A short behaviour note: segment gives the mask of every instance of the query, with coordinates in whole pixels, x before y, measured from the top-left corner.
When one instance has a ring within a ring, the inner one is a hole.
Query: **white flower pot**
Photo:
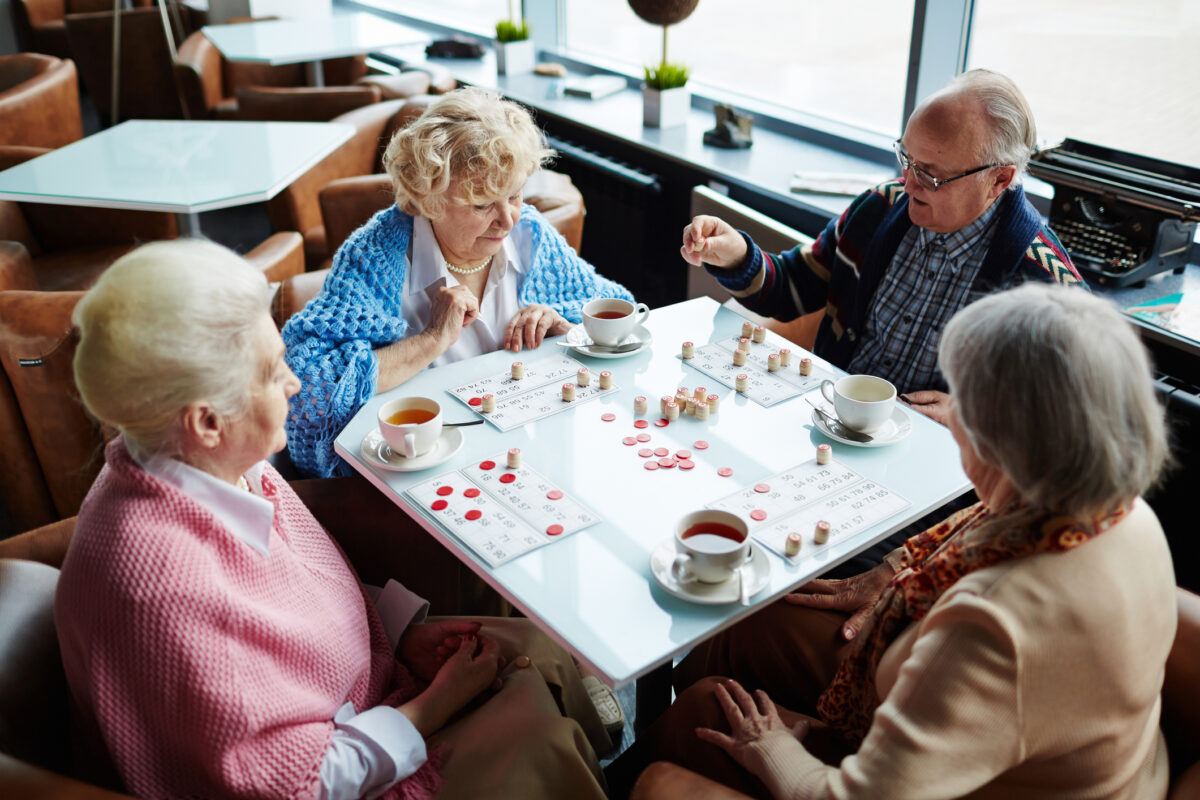
[[[502,43],[494,40],[494,48],[498,73],[504,75],[512,75],[527,74],[533,71],[536,61],[536,55],[533,39]]]
[[[685,124],[690,111],[690,91],[686,86],[663,90],[659,90],[643,86],[643,124],[647,127],[666,128]]]

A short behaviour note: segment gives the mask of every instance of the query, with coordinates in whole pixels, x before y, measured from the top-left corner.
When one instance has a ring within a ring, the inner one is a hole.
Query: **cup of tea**
[[[736,570],[746,561],[751,546],[747,524],[737,515],[724,511],[707,509],[687,514],[676,523],[675,538],[676,555],[671,567],[671,575],[681,584],[695,582],[710,584],[721,583],[730,579]]]
[[[649,316],[650,310],[645,303],[636,304],[619,298],[598,298],[587,302],[582,309],[582,321],[585,329],[592,341],[597,344],[613,346],[618,344]]]
[[[860,374],[844,376],[837,381],[823,380],[821,386],[821,393],[834,407],[839,421],[848,428],[863,433],[869,434],[877,431],[891,418],[896,400],[896,389],[890,382],[878,377]]]
[[[382,435],[392,451],[407,458],[414,458],[432,451],[437,444],[442,432],[443,420],[440,405],[433,399],[421,397],[406,397],[391,400],[383,404],[378,410],[378,423]]]

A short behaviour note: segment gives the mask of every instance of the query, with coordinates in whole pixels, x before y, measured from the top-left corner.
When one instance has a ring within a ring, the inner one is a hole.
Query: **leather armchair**
[[[64,20],[66,14],[111,11],[113,7],[111,0],[13,0],[12,7],[19,46],[23,50],[67,58],[71,57]],[[155,0],[133,0],[133,6],[151,6]]]
[[[1167,660],[1162,695],[1162,711],[1161,726],[1166,738],[1170,759],[1172,780],[1167,800],[1200,800],[1200,597],[1182,588],[1177,588],[1178,626],[1175,640]],[[678,765],[667,762],[655,762],[644,770],[629,796],[629,800],[749,800],[747,796]]]
[[[83,132],[75,66],[72,61],[35,53],[20,53],[0,57],[0,145],[21,145],[56,148],[82,138]]]
[[[379,102],[383,98],[379,87],[368,85],[350,86],[300,87],[269,87],[253,86],[237,87],[236,92],[237,115],[239,119],[257,121],[297,121],[324,122],[360,107]]]
[[[26,530],[75,514],[102,463],[102,448],[107,433],[86,414],[75,388],[72,363],[77,339],[71,325],[71,315],[83,292],[51,292],[14,289],[0,292],[0,432],[4,433],[5,448],[0,448],[0,504],[8,511],[7,532]],[[273,282],[281,282],[303,271],[302,237],[292,231],[274,235],[245,256]],[[20,267],[8,268],[13,286],[28,285],[28,277],[22,278]],[[0,268],[6,251],[12,261],[12,245],[0,246]]]

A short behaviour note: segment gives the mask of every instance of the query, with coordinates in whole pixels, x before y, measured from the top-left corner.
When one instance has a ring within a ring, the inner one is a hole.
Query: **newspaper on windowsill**
[[[855,196],[887,179],[888,175],[878,175],[798,171],[793,174],[790,184],[790,191],[794,193],[806,193],[849,196]]]
[[[1125,313],[1145,322],[1152,324],[1192,340],[1200,342],[1200,292],[1185,292],[1172,294],[1125,309]]]
[[[599,99],[619,92],[627,88],[627,82],[625,78],[617,75],[594,75],[589,77],[568,79],[563,90],[568,95],[590,99]]]

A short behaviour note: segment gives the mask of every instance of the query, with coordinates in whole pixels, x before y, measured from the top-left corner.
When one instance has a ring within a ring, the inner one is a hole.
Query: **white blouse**
[[[501,249],[492,265],[480,302],[479,316],[473,323],[461,331],[458,340],[429,365],[434,368],[502,348],[506,327],[520,309],[517,293],[531,258],[531,239],[528,227],[517,225],[503,241]],[[443,255],[429,220],[419,216],[414,218],[414,230],[409,254],[409,267],[403,290],[401,314],[408,326],[409,335],[423,331],[429,324],[433,299],[441,286],[458,286],[458,279],[445,268]]]

